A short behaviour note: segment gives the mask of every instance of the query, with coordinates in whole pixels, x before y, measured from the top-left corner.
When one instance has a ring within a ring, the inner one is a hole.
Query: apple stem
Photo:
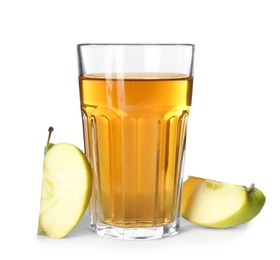
[[[48,129],[49,133],[47,141],[47,144],[49,144],[50,140],[51,134],[54,130],[54,129],[51,125]]]
[[[249,187],[246,188],[248,192],[249,191],[253,191],[255,187],[256,186],[252,183],[250,187],[248,188]]]

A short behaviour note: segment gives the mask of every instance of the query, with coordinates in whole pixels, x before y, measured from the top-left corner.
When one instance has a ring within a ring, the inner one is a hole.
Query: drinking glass
[[[194,44],[78,44],[79,88],[82,117],[85,152],[90,163],[92,175],[92,194],[89,206],[90,224],[92,228],[98,235],[128,240],[139,239],[156,239],[164,236],[177,234],[179,229],[181,193],[186,142],[187,125],[192,99],[194,48]]]

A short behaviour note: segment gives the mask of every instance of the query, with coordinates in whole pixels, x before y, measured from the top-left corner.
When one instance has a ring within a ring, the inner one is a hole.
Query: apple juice
[[[192,78],[179,74],[148,74],[126,74],[121,77],[117,75],[105,76],[101,74],[86,75],[79,78],[80,95],[85,145],[85,151],[89,160],[93,177],[93,191],[89,208],[90,212],[92,225],[97,222],[120,227],[139,227],[162,226],[170,223],[180,216],[180,188],[182,184],[182,166],[185,149],[187,122],[191,104],[192,90]]]

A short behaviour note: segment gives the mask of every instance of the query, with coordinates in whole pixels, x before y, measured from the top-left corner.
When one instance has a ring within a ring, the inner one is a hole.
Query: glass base
[[[166,236],[170,236],[178,234],[179,226],[180,226],[179,222],[179,218],[175,220],[175,221],[163,226],[159,226],[143,228],[122,228],[108,225],[101,223],[97,223],[91,224],[91,228],[100,236],[114,238],[114,239],[131,240],[145,240],[158,239],[162,238]]]

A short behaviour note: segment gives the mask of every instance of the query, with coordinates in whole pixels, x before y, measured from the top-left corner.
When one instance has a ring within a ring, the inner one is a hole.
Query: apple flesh
[[[192,223],[202,226],[214,228],[227,228],[248,222],[256,216],[264,206],[266,199],[263,193],[253,185],[249,188],[239,185],[219,182],[207,179],[195,177],[189,177],[183,184],[181,211],[181,216]]]
[[[91,193],[91,180],[90,167],[87,159],[84,153],[77,147],[68,143],[48,144],[45,149],[42,186],[38,234],[45,234],[50,237],[55,238],[61,238],[67,235],[79,222],[86,210],[88,205]]]

